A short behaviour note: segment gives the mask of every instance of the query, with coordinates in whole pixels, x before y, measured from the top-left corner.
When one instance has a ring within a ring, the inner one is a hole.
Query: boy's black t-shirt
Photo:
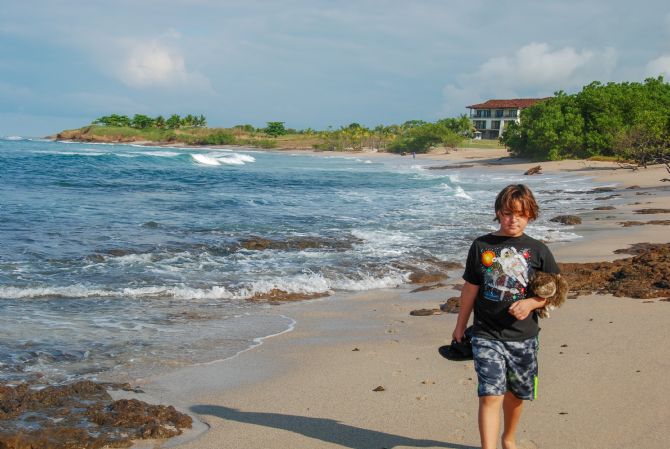
[[[485,338],[510,341],[519,341],[537,336],[539,330],[537,314],[533,312],[525,320],[518,320],[508,312],[509,306],[518,300],[535,296],[533,292],[527,290],[528,280],[535,270],[550,273],[559,273],[559,269],[551,253],[545,244],[524,234],[518,237],[497,236],[492,233],[476,238],[470,248],[463,279],[472,284],[480,286],[474,307],[474,335]]]

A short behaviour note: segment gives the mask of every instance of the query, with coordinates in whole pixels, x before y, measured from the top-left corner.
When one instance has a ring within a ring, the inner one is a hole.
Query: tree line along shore
[[[511,155],[536,160],[585,159],[589,158],[619,160],[643,165],[670,162],[670,84],[659,77],[640,82],[602,83],[594,80],[575,95],[559,91],[553,96],[521,111],[520,121],[509,125],[499,140],[472,140],[475,131],[470,118],[465,115],[435,121],[409,120],[399,125],[380,125],[370,128],[355,122],[338,128],[297,130],[285,127],[284,122],[273,121],[260,128],[247,124],[224,128],[210,128],[204,115],[172,115],[167,118],[136,114],[132,117],[116,114],[97,118],[89,125],[78,129],[62,131],[52,139],[97,142],[150,142],[159,144],[212,145],[236,145],[262,148],[305,149],[328,151],[350,151],[373,150],[394,153],[425,153],[437,148],[475,147],[484,148],[507,148]]]

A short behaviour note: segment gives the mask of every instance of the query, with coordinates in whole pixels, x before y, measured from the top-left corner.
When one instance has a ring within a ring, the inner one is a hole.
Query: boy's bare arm
[[[509,313],[513,316],[518,320],[522,320],[528,317],[528,316],[533,310],[544,307],[546,304],[547,300],[539,297],[532,297],[514,302],[508,309]]]
[[[468,322],[473,309],[475,300],[479,290],[479,286],[470,283],[466,281],[461,291],[460,300],[460,308],[456,326],[453,332],[452,336],[456,341],[460,342],[463,337]]]

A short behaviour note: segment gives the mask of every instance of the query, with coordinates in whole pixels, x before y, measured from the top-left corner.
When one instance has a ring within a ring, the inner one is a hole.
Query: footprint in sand
[[[525,440],[520,440],[518,444],[518,449],[539,449],[539,445],[533,441],[531,440],[527,440],[523,439]]]
[[[464,378],[459,381],[460,384],[465,386],[474,385],[475,382],[473,378],[471,377],[466,377],[468,378]]]
[[[457,418],[462,419],[467,419],[469,416],[469,414],[463,411],[455,411],[454,414]]]
[[[463,441],[465,436],[465,430],[463,429],[455,429],[449,433],[448,437],[450,440],[459,441]]]

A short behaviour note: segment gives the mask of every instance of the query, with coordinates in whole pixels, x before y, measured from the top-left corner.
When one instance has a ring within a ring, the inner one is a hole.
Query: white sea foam
[[[379,278],[365,275],[360,279],[353,280],[349,278],[345,278],[333,283],[333,288],[336,289],[351,291],[364,291],[373,289],[394,288],[408,281],[408,277],[399,273],[394,275],[389,275]]]
[[[110,153],[99,152],[93,151],[65,151],[63,152],[56,152],[52,154],[56,154],[66,155],[87,156],[94,157],[98,156],[102,156],[110,154]]]
[[[473,198],[467,193],[465,191],[461,186],[457,186],[456,188],[456,192],[454,195],[454,197],[463,198],[463,199],[472,200]]]
[[[528,230],[527,233],[535,238],[543,241],[552,243],[561,242],[566,242],[578,240],[583,237],[571,231],[574,228],[570,226],[565,226],[560,230],[551,227],[533,224]]]
[[[237,158],[235,154],[234,156],[217,158],[217,160],[221,163],[229,165],[245,165],[245,161],[242,160],[238,158]]]
[[[192,154],[191,157],[197,162],[204,165],[216,166],[221,164],[232,165],[244,165],[247,163],[252,163],[256,161],[255,157],[245,154],[241,154],[237,153],[229,154],[210,153],[206,155],[202,154]]]
[[[26,138],[19,136],[6,136],[1,138],[4,140],[11,141],[17,141],[26,140]]]
[[[197,300],[228,300],[243,301],[259,295],[267,294],[276,289],[291,293],[307,294],[330,293],[334,290],[360,291],[378,288],[394,287],[406,282],[405,275],[398,273],[377,277],[364,273],[359,273],[353,278],[339,275],[337,279],[327,278],[319,273],[308,272],[281,278],[258,280],[246,285],[231,287],[216,285],[206,288],[195,288],[184,285],[164,286],[131,287],[119,289],[111,289],[95,286],[86,286],[81,284],[57,287],[0,287],[0,297],[11,299],[36,299],[56,297],[79,298],[121,298]]]
[[[202,165],[215,166],[221,165],[221,163],[218,159],[202,154],[192,154],[191,156],[193,160]]]
[[[158,157],[173,157],[178,156],[181,154],[180,153],[168,151],[144,151],[146,152],[141,152],[135,153],[133,154],[138,154],[142,155]]]
[[[243,165],[246,163],[252,163],[256,161],[254,157],[244,154],[235,153],[231,155],[227,155],[216,159],[222,163],[232,165]]]
[[[351,231],[353,236],[366,242],[377,244],[383,246],[397,244],[403,244],[412,242],[412,237],[406,234],[399,232],[395,232],[384,229],[380,230],[369,230],[355,229]]]

